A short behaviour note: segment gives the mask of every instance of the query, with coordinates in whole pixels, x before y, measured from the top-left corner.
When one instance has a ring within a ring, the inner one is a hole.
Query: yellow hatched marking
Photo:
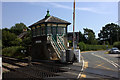
[[[104,68],[108,70],[113,70],[107,67],[103,66],[104,63],[102,63],[93,68],[101,67]]]
[[[81,78],[86,78],[86,75],[85,74],[81,74]]]
[[[88,62],[84,62],[84,68],[87,68],[88,66]]]
[[[103,65],[105,63],[102,63],[100,64],[93,68],[96,68]]]
[[[109,68],[104,66],[100,66],[102,67],[109,70],[113,70]]]

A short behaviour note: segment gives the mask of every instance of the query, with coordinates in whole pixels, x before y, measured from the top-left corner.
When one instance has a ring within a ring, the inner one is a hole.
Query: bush
[[[24,58],[25,56],[25,54],[21,53],[21,50],[26,48],[22,47],[23,46],[11,46],[13,47],[8,47],[3,49],[2,52],[3,55],[17,58]]]
[[[108,45],[110,46],[104,45],[90,45],[83,43],[85,42],[80,42],[79,45],[79,49],[82,51],[94,51],[101,50],[105,50],[109,48],[112,48],[112,46]]]
[[[84,42],[81,42],[77,45],[79,45],[79,49],[82,51],[86,50],[86,46]]]
[[[120,50],[120,41],[118,42],[114,42],[113,46],[119,48]]]
[[[105,45],[86,45],[86,49],[87,51],[94,50],[92,51],[101,50],[106,50],[107,48],[111,48],[113,46],[108,46],[108,47]]]

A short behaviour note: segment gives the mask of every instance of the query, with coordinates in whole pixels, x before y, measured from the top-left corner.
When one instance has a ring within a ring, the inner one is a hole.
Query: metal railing
[[[61,51],[56,41],[52,35],[51,35],[47,37],[48,39],[49,41],[50,39],[50,42],[52,45],[54,49],[57,54],[58,58],[61,59]]]
[[[57,40],[59,45],[62,50],[66,50],[66,49],[65,45],[64,45],[62,40],[61,40],[60,36],[57,36],[58,39]]]
[[[62,40],[61,40],[60,36],[57,35],[57,42],[54,38],[53,35],[49,35],[47,38],[48,41],[50,42],[54,49],[57,54],[58,58],[61,59],[62,59],[62,55],[65,53],[66,49],[65,45],[64,45]]]

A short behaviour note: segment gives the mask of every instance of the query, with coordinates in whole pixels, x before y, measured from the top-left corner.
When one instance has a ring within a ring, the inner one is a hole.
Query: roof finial
[[[49,11],[48,9],[47,12],[47,13],[45,17],[46,18],[50,16]]]

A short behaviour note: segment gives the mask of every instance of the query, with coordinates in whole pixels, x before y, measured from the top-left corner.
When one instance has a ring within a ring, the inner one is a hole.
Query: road
[[[105,54],[105,51],[98,51],[94,52],[86,52],[81,54],[84,60],[84,68],[83,72],[81,76],[81,78],[92,79],[96,79],[94,80],[99,79],[103,79],[101,80],[105,79],[110,80],[108,79],[113,80],[120,80],[120,62],[118,56],[120,56],[120,55],[114,54]]]

